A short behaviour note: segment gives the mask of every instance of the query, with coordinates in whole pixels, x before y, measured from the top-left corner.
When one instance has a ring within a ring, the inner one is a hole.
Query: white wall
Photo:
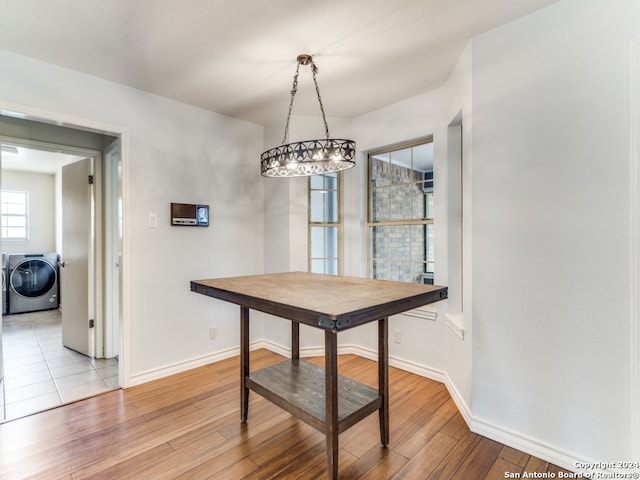
[[[436,322],[401,315],[392,318],[391,328],[409,332],[401,345],[391,344],[391,357],[443,375],[473,430],[572,469],[574,460],[605,461],[631,459],[631,347],[629,339],[636,318],[631,314],[630,269],[638,245],[630,245],[629,71],[630,39],[640,36],[640,4],[632,0],[567,0],[476,37],[462,55],[448,83],[441,88],[345,122],[333,133],[357,140],[359,167],[345,173],[345,274],[364,275],[365,151],[433,134],[437,182],[445,182],[448,174],[447,126],[461,110],[465,134],[465,246],[464,311],[461,317],[441,301]],[[300,180],[260,179],[257,159],[263,148],[261,128],[45,64],[0,52],[0,99],[126,127],[130,133],[127,179],[127,233],[129,240],[132,373],[141,378],[154,369],[191,362],[237,346],[237,308],[188,292],[188,279],[305,268],[306,240],[306,196]],[[168,227],[169,201],[210,203],[212,226],[205,230]],[[443,197],[436,212],[437,282],[447,283],[451,273],[440,269],[450,254],[446,237],[447,199]],[[288,348],[289,323],[265,318],[267,328],[254,330],[255,337]],[[339,341],[369,351],[376,348],[374,328],[342,333]],[[300,139],[317,129],[303,120],[291,139]],[[266,128],[264,149],[277,144],[281,132]],[[147,212],[159,213],[159,229],[146,228]],[[321,340],[311,333],[302,337],[304,347],[321,346]],[[206,340],[206,329],[216,323],[219,341]],[[463,340],[447,325],[452,319],[465,329]]]
[[[566,465],[573,457],[602,462],[631,457],[630,333],[631,323],[629,279],[632,253],[639,246],[630,244],[629,64],[631,39],[640,35],[640,3],[630,0],[567,0],[474,38],[473,43],[473,388],[472,409],[479,432],[512,439]]]
[[[127,133],[123,154],[125,183],[125,247],[123,268],[128,272],[124,294],[130,334],[126,359],[132,383],[167,374],[166,368],[181,369],[211,360],[215,355],[235,350],[239,344],[238,307],[189,292],[189,280],[217,276],[262,273],[263,266],[262,182],[259,171],[259,158],[263,141],[262,127],[176,102],[120,85],[23,57],[0,51],[0,107],[20,108],[83,123],[114,125]],[[169,202],[210,204],[210,226],[206,228],[172,227],[169,221]],[[147,213],[158,213],[158,228],[147,228]],[[209,326],[218,326],[217,340],[208,340]],[[260,339],[263,333],[258,324],[253,333]]]
[[[29,239],[25,241],[21,240],[2,240],[2,251],[9,253],[38,253],[55,252],[55,188],[54,175],[8,170],[2,170],[2,190],[28,191],[29,195]]]
[[[430,134],[434,135],[436,185],[446,183],[448,171],[447,126],[458,112],[462,112],[465,158],[464,312],[450,311],[447,301],[438,304],[438,321],[432,322],[400,315],[392,318],[390,328],[410,332],[408,343],[391,344],[391,357],[411,368],[441,374],[473,430],[571,469],[577,461],[600,461],[631,457],[631,321],[630,266],[636,244],[630,248],[629,65],[631,39],[640,35],[639,4],[628,1],[568,0],[474,38],[444,87],[353,119],[353,137],[358,143],[359,168],[345,173],[345,274],[364,275],[364,239],[366,151]],[[451,274],[441,268],[454,253],[448,251],[446,228],[449,212],[446,198],[440,198],[436,215],[436,282],[447,283]],[[340,344],[352,344],[365,352],[375,350],[375,328],[341,333]],[[449,322],[464,329],[464,340],[448,327]]]

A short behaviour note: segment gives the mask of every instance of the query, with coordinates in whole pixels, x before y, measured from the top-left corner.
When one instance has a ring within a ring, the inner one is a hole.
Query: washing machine
[[[7,285],[8,281],[7,276],[7,260],[8,256],[6,253],[2,253],[2,315],[7,314]]]
[[[41,254],[9,254],[7,267],[8,277],[7,293],[8,297],[8,313],[12,314],[59,308],[58,257],[57,252]]]

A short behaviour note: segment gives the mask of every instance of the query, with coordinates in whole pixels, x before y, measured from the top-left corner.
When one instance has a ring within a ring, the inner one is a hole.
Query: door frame
[[[92,186],[91,200],[92,205],[91,228],[93,239],[89,246],[89,278],[93,280],[88,292],[89,318],[94,319],[94,326],[89,347],[89,351],[94,358],[104,358],[105,350],[105,323],[104,306],[106,302],[106,295],[105,286],[103,281],[105,265],[104,256],[105,249],[104,224],[103,156],[101,151],[50,142],[46,142],[16,137],[0,136],[0,142],[31,149],[73,155],[79,158],[91,160],[91,174],[95,180]],[[61,254],[60,244],[62,232],[56,230],[56,250]],[[60,222],[61,212],[56,205],[56,225]],[[62,189],[61,178],[56,181],[56,190]],[[65,261],[64,256],[59,259]]]
[[[128,217],[128,185],[129,131],[125,127],[72,116],[58,112],[54,112],[27,106],[0,101],[0,115],[10,116],[47,124],[52,124],[82,131],[88,131],[117,137],[119,141],[119,154],[121,173],[118,187],[121,201],[122,223],[122,236],[121,245],[115,245],[110,241],[106,242],[105,249],[119,251],[120,255],[119,268],[120,292],[117,305],[111,305],[119,314],[119,340],[120,350],[118,355],[119,359],[119,387],[125,388],[131,385],[131,373],[129,361],[131,350],[130,335],[131,301],[129,293],[130,277],[130,272],[128,259],[130,251]]]

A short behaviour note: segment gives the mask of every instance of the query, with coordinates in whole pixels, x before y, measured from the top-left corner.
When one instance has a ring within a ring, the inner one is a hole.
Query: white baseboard
[[[587,461],[553,446],[517,433],[508,429],[474,417],[468,405],[449,377],[445,372],[397,357],[389,356],[389,365],[444,384],[462,416],[471,431],[571,471],[578,471],[575,465],[586,464],[594,465],[594,461]],[[352,354],[371,360],[377,361],[378,355],[376,350],[366,348],[356,345],[338,345],[338,351],[339,355]],[[269,341],[263,340],[261,345],[262,347],[286,357],[290,356],[290,348]],[[301,358],[324,356],[324,347],[305,347],[300,349]]]
[[[581,458],[574,454],[565,451],[557,447],[511,430],[502,426],[498,426],[477,417],[473,417],[470,426],[471,431],[478,434],[496,441],[560,467],[573,472],[587,472],[593,475],[597,473],[604,475],[610,473],[605,470],[595,469],[586,470],[578,468],[581,465],[598,465],[599,463],[592,460]],[[612,477],[602,476],[601,478],[614,478]]]
[[[439,370],[397,357],[389,356],[389,362],[390,366],[436,381],[443,383],[471,431],[571,471],[578,471],[575,465],[586,464],[593,464],[593,462],[564,451],[554,446],[518,433],[502,426],[497,425],[472,415],[471,410],[446,373]],[[239,347],[234,347],[208,355],[137,374],[132,376],[130,386],[137,385],[240,355]],[[337,352],[342,355],[351,354],[376,361],[378,357],[377,351],[355,345],[340,345]],[[250,350],[264,348],[282,356],[289,357],[291,353],[290,348],[264,339],[250,343]],[[324,356],[324,347],[302,347],[300,351],[301,358],[320,356]]]
[[[453,383],[448,375],[445,372],[445,378],[444,383],[448,391],[458,410],[462,416],[470,430],[474,431],[471,427],[473,421],[473,417],[469,407],[462,396]]]
[[[389,365],[411,373],[443,383],[445,378],[444,372],[413,362],[397,357],[389,356]],[[377,351],[359,346],[346,344],[348,345],[338,345],[338,354],[341,355],[353,354],[371,360],[377,361],[378,357]],[[284,356],[290,356],[291,352],[290,348],[266,340],[262,340],[262,347]],[[300,347],[300,356],[304,358],[320,356],[324,356],[324,347]]]
[[[240,355],[240,346],[219,351],[214,353],[202,356],[182,362],[178,362],[170,365],[150,370],[130,376],[128,387],[139,385],[150,381],[155,380],[217,362]],[[251,351],[262,348],[266,348],[271,350],[270,346],[265,345],[263,340],[259,340],[251,343],[250,348]]]

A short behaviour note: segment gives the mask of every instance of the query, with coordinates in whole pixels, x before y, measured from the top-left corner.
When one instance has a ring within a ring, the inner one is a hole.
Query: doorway
[[[11,419],[98,394],[121,386],[120,367],[120,297],[112,292],[119,292],[119,264],[112,261],[121,256],[121,224],[111,225],[112,221],[121,222],[121,215],[113,215],[121,201],[121,183],[118,177],[114,182],[113,173],[120,170],[119,137],[0,115],[1,133],[18,131],[21,136],[3,135],[2,144],[33,158],[29,161],[16,154],[16,161],[24,160],[17,168],[10,155],[1,155],[3,184],[20,170],[31,169],[30,173],[20,173],[25,178],[44,177],[49,184],[54,183],[54,204],[46,215],[55,218],[55,240],[51,249],[51,231],[47,244],[36,237],[42,232],[29,231],[22,249],[17,242],[4,241],[3,250],[24,250],[26,254],[39,255],[41,250],[57,254],[56,270],[60,284],[60,308],[45,308],[35,311],[13,313],[9,302],[7,314],[3,319],[2,337],[4,364],[4,378],[0,381],[4,395],[0,418]],[[63,226],[64,217],[75,218],[76,211],[64,213],[71,187],[64,181],[71,176],[66,170],[73,170],[80,165],[87,174],[79,191],[91,192],[86,200],[84,214],[76,224],[86,235],[84,256],[87,263],[78,269],[78,248],[68,233],[69,225]],[[34,157],[37,152],[50,172],[37,172],[38,162]],[[5,270],[6,290],[11,291],[10,272]],[[78,323],[69,329],[68,315]]]

